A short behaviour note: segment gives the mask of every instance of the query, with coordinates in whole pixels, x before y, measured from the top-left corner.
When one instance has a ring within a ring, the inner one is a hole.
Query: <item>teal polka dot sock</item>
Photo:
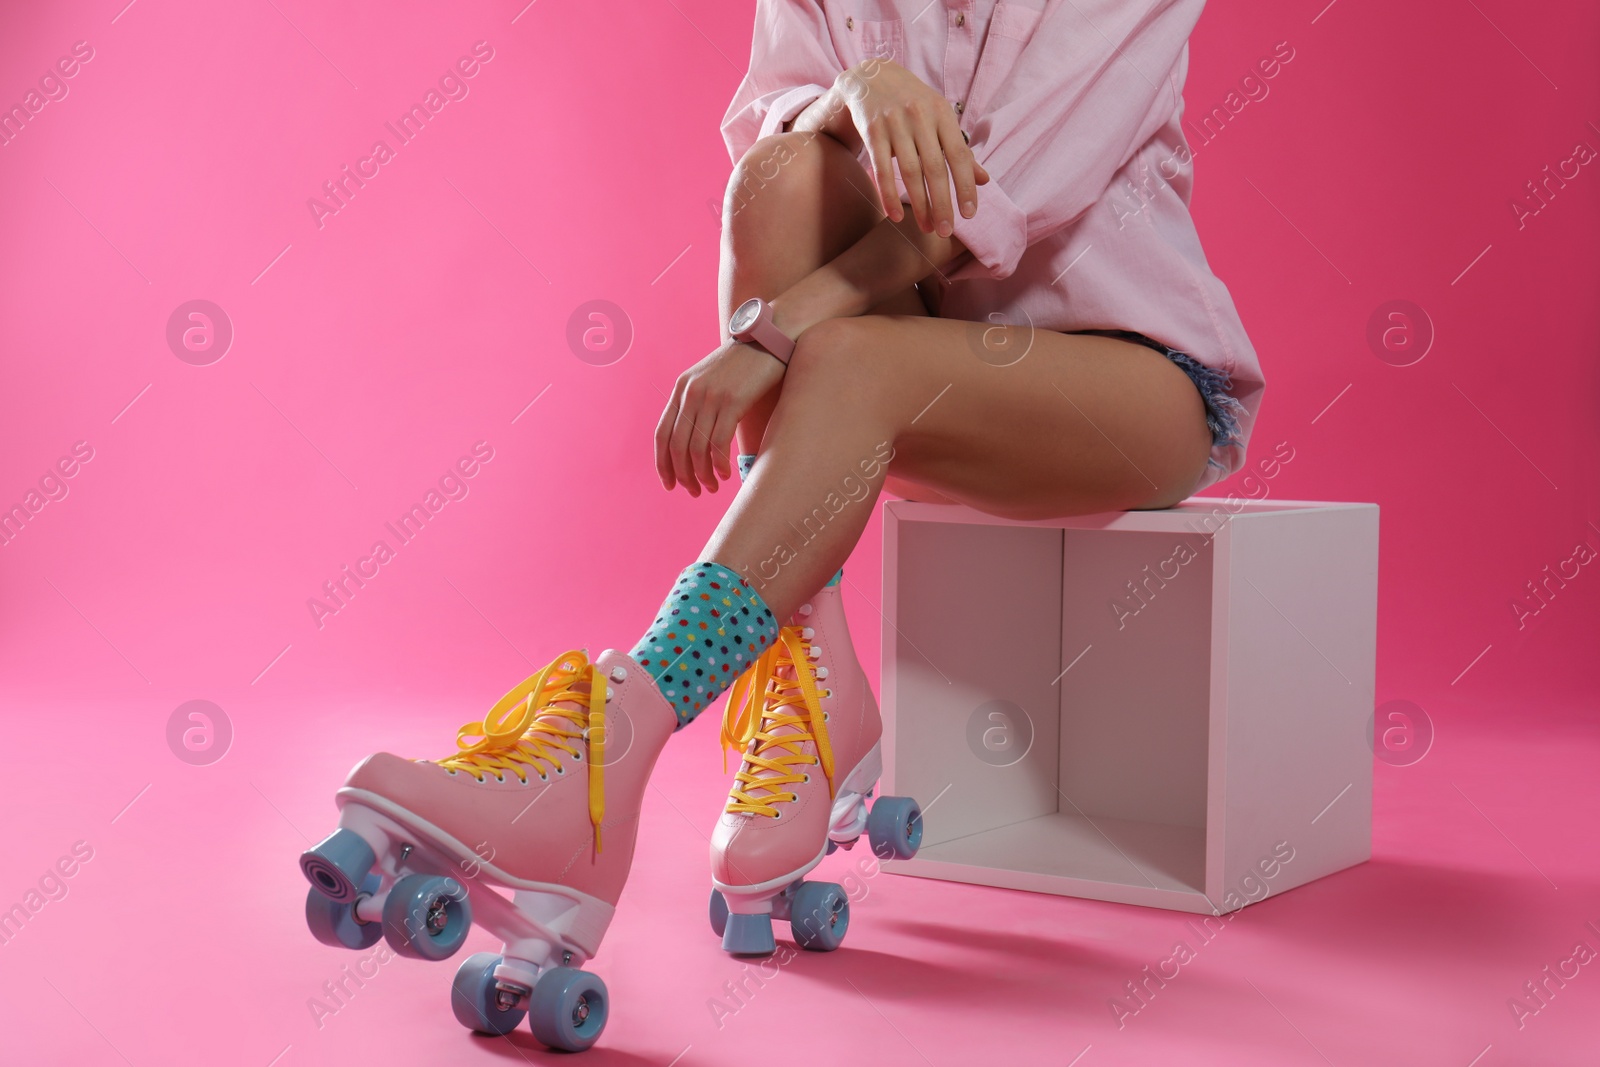
[[[778,625],[767,605],[743,577],[719,563],[704,561],[683,570],[655,620],[631,652],[632,658],[642,665],[676,713],[680,727],[696,718],[778,639]]]
[[[753,454],[741,454],[736,457],[739,474],[742,481],[746,479],[757,457]],[[825,587],[837,586],[843,579],[842,566],[829,581],[825,583]]]

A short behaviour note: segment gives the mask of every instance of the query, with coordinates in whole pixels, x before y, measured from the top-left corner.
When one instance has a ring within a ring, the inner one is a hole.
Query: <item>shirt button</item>
[[[956,21],[956,25],[959,27],[963,27],[965,23],[965,14],[964,13],[958,13]]]
[[[958,114],[959,115],[964,113],[964,101],[957,101],[955,104],[955,109]]]
[[[847,30],[853,30],[853,17],[847,17],[846,24]]]

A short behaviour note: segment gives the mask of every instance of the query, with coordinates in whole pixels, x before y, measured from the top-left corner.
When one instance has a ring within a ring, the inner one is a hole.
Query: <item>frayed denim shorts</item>
[[[1231,387],[1231,377],[1224,372],[1206,366],[1185,353],[1174,349],[1135,331],[1114,329],[1110,330],[1078,330],[1071,333],[1100,335],[1136,343],[1151,348],[1165,356],[1185,372],[1199,391],[1207,413],[1206,419],[1215,446],[1226,447],[1241,444],[1238,418],[1243,412],[1243,405],[1226,391]]]

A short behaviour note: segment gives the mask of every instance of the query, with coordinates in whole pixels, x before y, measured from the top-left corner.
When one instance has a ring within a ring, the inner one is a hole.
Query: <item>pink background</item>
[[[0,902],[10,903],[77,838],[99,849],[75,893],[0,951],[5,1026],[36,1062],[165,1061],[187,1024],[219,1041],[237,1027],[237,1063],[265,1063],[287,1042],[311,1063],[302,999],[341,963],[297,928],[299,839],[332,826],[331,789],[357,754],[384,746],[429,750],[535,666],[571,645],[629,647],[728,500],[663,494],[650,462],[653,425],[677,372],[716,344],[717,207],[730,167],[717,125],[748,57],[751,5],[720,0],[319,5],[293,0],[222,5],[118,0],[0,8],[0,105],[16,103],[83,40],[94,56],[1,152],[0,505],[18,503],[79,440],[94,456],[0,553],[0,688],[9,826]],[[1600,578],[1585,566],[1520,630],[1513,602],[1584,542],[1600,551],[1597,430],[1600,165],[1587,164],[1521,230],[1510,202],[1582,142],[1600,150],[1592,4],[1240,2],[1208,9],[1194,38],[1186,96],[1191,114],[1212,109],[1281,40],[1296,58],[1197,155],[1194,212],[1213,267],[1231,289],[1270,380],[1252,453],[1289,442],[1295,458],[1264,486],[1274,499],[1377,501],[1383,508],[1377,697],[1421,704],[1440,737],[1492,759],[1497,745],[1466,740],[1487,724],[1523,738],[1568,728],[1574,780],[1594,772]],[[287,908],[282,937],[305,959],[276,992],[217,998],[190,1024],[172,986],[133,989],[138,1005],[100,997],[94,960],[116,942],[115,986],[138,986],[139,961],[159,953],[165,981],[194,983],[268,966],[228,946],[262,932],[258,910]],[[494,57],[341,211],[317,224],[306,202],[371,144],[479,40]],[[344,607],[319,628],[306,603],[370,546],[480,440],[494,459]],[[196,697],[224,707],[236,733],[227,760],[189,767],[166,751],[166,717]],[[168,316],[193,298],[221,305],[235,334],[220,362],[190,366],[166,345]],[[1366,341],[1373,310],[1395,298],[1422,306],[1437,336],[1420,363],[1391,366]],[[580,361],[565,340],[573,310],[599,298],[623,308],[634,336],[625,356],[605,367]],[[846,569],[861,657],[876,673],[879,525],[875,520]],[[695,823],[716,806],[713,728],[685,735],[672,768]],[[1480,996],[1488,1014],[1561,948],[1565,932],[1512,958]],[[883,893],[917,898],[927,924],[976,890],[885,879]],[[660,817],[691,854],[667,880],[695,902],[703,845],[668,811]],[[445,1050],[464,1043],[439,996],[446,972],[416,979]],[[137,793],[147,822],[106,820]],[[1463,850],[1505,846],[1478,822]],[[1478,792],[1512,798],[1488,762]],[[387,1037],[416,1011],[397,991]],[[1597,879],[1567,844],[1574,882]],[[155,912],[176,929],[155,932],[134,916]],[[1261,494],[1238,477],[1211,491]],[[1595,806],[1592,787],[1557,802]],[[274,880],[244,882],[237,863]]]

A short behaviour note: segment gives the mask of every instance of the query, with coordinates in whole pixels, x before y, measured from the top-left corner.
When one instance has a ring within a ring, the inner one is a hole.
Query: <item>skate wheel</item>
[[[849,922],[849,900],[844,890],[838,884],[822,882],[802,882],[794,895],[791,905],[790,925],[795,941],[803,948],[814,951],[832,951],[839,947],[847,931]]]
[[[314,886],[307,891],[306,912],[307,924],[316,939],[326,945],[357,950],[369,948],[383,936],[380,923],[360,923],[354,915],[354,901],[344,902],[331,900]],[[381,883],[376,873],[367,875],[361,888],[364,894],[375,894]]]
[[[916,853],[921,845],[923,825],[920,807],[911,797],[896,797],[884,796],[873,803],[868,814],[867,830],[873,851],[880,859],[911,859]]]
[[[383,915],[384,934],[390,946],[400,955],[427,960],[442,960],[455,953],[462,945],[470,928],[471,908],[465,888],[453,878],[431,875],[411,874],[398,879],[384,902]]]
[[[312,886],[329,899],[338,902],[353,902],[364,880],[377,860],[370,845],[353,831],[341,828],[317,845],[303,853],[300,858],[301,869]]]
[[[597,975],[574,968],[556,967],[545,971],[539,977],[529,999],[528,1020],[533,1036],[550,1048],[573,1052],[584,1051],[593,1045],[605,1027],[609,1008],[609,999],[605,984]]]
[[[504,1007],[501,1003],[493,972],[502,961],[502,956],[489,952],[480,952],[469,956],[458,969],[452,983],[452,1009],[458,1021],[468,1028],[480,1033],[501,1036],[515,1030],[528,1012],[524,1007]]]
[[[728,915],[723,933],[722,948],[729,953],[738,956],[764,956],[772,954],[776,947],[772,929],[771,916],[766,914],[742,914],[734,913]]]
[[[725,897],[719,890],[713,888],[709,902],[709,915],[711,927],[718,937],[722,937],[726,928],[729,912]]]

